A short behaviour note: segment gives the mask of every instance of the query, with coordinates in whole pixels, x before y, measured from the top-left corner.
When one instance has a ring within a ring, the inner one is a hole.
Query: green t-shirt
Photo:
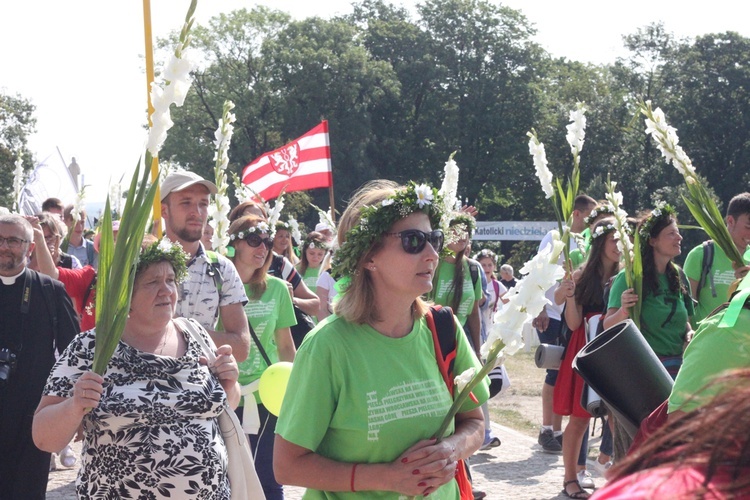
[[[308,267],[305,272],[302,278],[308,288],[315,293],[316,288],[320,270],[320,267],[316,268],[312,268]]]
[[[460,324],[464,325],[473,308],[475,302],[480,300],[483,296],[481,281],[481,277],[477,273],[477,280],[476,284],[472,282],[468,261],[462,260],[464,271],[463,290],[458,310],[453,312],[458,318]],[[446,306],[451,306],[453,295],[452,283],[455,273],[455,264],[441,260],[438,266],[434,281],[433,279],[434,286],[431,297],[435,304]]]
[[[334,460],[349,463],[388,463],[396,459],[401,453],[419,440],[428,439],[436,432],[451,404],[451,398],[437,366],[432,335],[423,318],[416,322],[411,332],[403,338],[386,337],[367,325],[352,324],[334,315],[327,318],[307,335],[297,354],[275,432],[288,441]],[[330,492],[307,490],[304,499],[347,499],[358,498],[398,500],[402,496],[393,492]],[[457,351],[454,373],[459,374],[469,367],[481,367],[469,346],[461,327],[457,324]],[[457,484],[453,480],[431,494],[430,498],[455,500],[458,496]],[[484,382],[473,391],[480,404],[488,399],[488,387]],[[467,411],[479,406],[468,399],[461,411]]]
[[[750,331],[747,327],[750,322],[750,310],[743,308],[735,326],[731,328],[717,328],[724,316],[724,312],[720,312],[706,319],[700,325],[693,339],[685,350],[683,364],[676,378],[669,400],[669,413],[678,410],[687,412],[698,408],[708,402],[721,388],[714,386],[707,390],[700,390],[718,375],[727,370],[750,367]],[[700,398],[691,399],[691,396],[700,393]]]
[[[656,296],[648,293],[642,298],[641,321],[640,329],[646,340],[657,355],[662,356],[676,356],[681,354],[685,338],[688,316],[693,314],[692,301],[684,297],[680,292],[670,293],[666,275],[659,275],[659,287]],[[608,308],[620,308],[622,292],[627,289],[626,277],[623,270],[617,276],[613,282],[609,296]]]
[[[244,307],[245,313],[271,362],[275,363],[279,361],[278,350],[275,338],[275,330],[282,328],[289,327],[296,324],[296,320],[291,299],[286,283],[280,279],[268,275],[267,280],[267,288],[259,300],[250,299]],[[239,384],[244,385],[249,384],[260,377],[267,367],[266,363],[253,340],[248,358],[239,364]],[[248,285],[244,285],[246,294],[250,298],[252,293]]]
[[[710,273],[713,278],[717,297],[713,297],[709,278],[702,287],[697,298],[696,312],[692,320],[695,326],[717,307],[728,300],[729,285],[735,281],[734,271],[732,267],[732,263],[720,247],[714,244],[714,255]],[[702,244],[692,249],[688,254],[685,261],[684,270],[689,279],[700,281],[703,263],[704,248]],[[747,249],[744,256],[745,263],[750,262],[750,249]]]

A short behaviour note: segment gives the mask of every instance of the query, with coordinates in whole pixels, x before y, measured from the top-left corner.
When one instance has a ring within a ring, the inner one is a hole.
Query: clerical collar
[[[25,267],[19,273],[15,275],[10,277],[0,276],[0,281],[2,281],[3,285],[10,286],[8,285],[13,285],[18,277],[22,275],[25,271]]]

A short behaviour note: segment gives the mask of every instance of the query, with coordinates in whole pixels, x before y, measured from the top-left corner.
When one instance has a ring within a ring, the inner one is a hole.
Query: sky
[[[117,182],[125,173],[128,182],[145,142],[146,102],[147,94],[144,55],[143,3],[137,0],[24,0],[4,3],[0,17],[0,89],[12,95],[19,94],[36,106],[36,132],[29,141],[38,162],[47,158],[68,164],[74,156],[83,174],[87,201],[104,201],[110,181]],[[750,3],[725,0],[700,2],[637,0],[606,2],[591,0],[568,2],[557,0],[505,0],[502,4],[522,11],[539,32],[534,39],[554,56],[595,63],[608,63],[623,55],[622,37],[652,22],[663,21],[668,32],[682,38],[733,30],[750,38]],[[300,19],[315,15],[326,17],[350,13],[350,0],[326,0],[319,2],[300,0],[280,0],[251,2],[235,0],[199,0],[196,13],[197,23],[203,24],[214,15],[236,9],[264,5],[287,12]],[[190,0],[151,0],[153,40],[181,27]],[[394,1],[413,10],[417,0]]]

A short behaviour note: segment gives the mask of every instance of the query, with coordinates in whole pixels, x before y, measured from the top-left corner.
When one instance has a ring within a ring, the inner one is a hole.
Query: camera
[[[17,357],[15,353],[6,348],[0,349],[0,388],[6,385],[10,377],[15,370]]]

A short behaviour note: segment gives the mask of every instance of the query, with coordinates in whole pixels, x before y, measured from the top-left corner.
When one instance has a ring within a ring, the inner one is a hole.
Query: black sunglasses
[[[438,254],[442,250],[444,241],[444,233],[440,230],[434,230],[430,232],[424,232],[420,230],[412,229],[399,232],[393,233],[384,233],[387,235],[400,237],[403,250],[407,253],[412,254],[418,254],[422,252],[428,241]]]
[[[246,243],[251,247],[256,248],[262,244],[266,244],[265,245],[268,250],[271,250],[273,246],[273,239],[269,238],[263,238],[258,234],[253,232],[249,234],[243,238]]]

